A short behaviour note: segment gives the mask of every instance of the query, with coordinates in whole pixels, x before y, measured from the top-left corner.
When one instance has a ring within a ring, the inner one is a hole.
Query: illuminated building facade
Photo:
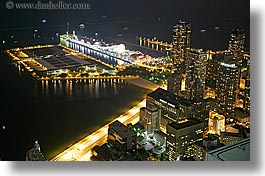
[[[185,88],[185,92],[183,96],[187,99],[193,101],[194,107],[194,112],[195,116],[194,117],[206,123],[207,125],[208,114],[207,116],[206,107],[206,102],[202,99],[204,98],[205,82],[206,75],[207,59],[207,53],[205,52],[201,49],[188,49],[186,56],[185,65],[186,71]]]
[[[168,82],[167,86],[167,89],[168,91],[173,93],[177,95],[178,96],[182,96],[182,95],[185,90],[185,81],[186,77],[184,73],[183,73],[176,72],[172,74],[168,77],[167,82]]]
[[[185,55],[187,48],[190,48],[191,27],[191,23],[184,22],[180,20],[173,28],[173,53],[174,57],[173,59],[173,63],[176,67],[175,68],[179,69],[179,67],[184,60]]]
[[[243,62],[241,72],[240,85],[243,86],[239,88],[241,88],[240,93],[241,96],[242,94],[243,104],[243,109],[246,114],[250,114],[250,55],[247,53],[243,55]]]
[[[218,77],[217,66],[217,62],[215,60],[211,59],[209,59],[207,65],[206,70],[207,74],[205,82],[205,92],[204,97],[206,98],[210,98],[215,99],[216,93],[216,80]]]
[[[239,108],[243,108],[245,112],[245,113],[249,114],[250,112],[250,94],[249,96],[250,88],[250,72],[249,68],[250,64],[250,54],[244,52],[245,34],[243,30],[244,29],[239,28],[238,29],[234,29],[231,33],[229,42],[228,49],[233,55],[233,59],[235,62],[238,67],[239,65],[240,71],[240,77],[237,94],[236,101],[236,107]]]
[[[203,136],[203,129],[202,131],[203,126],[202,122],[196,119],[192,118],[188,119],[187,118],[185,122],[179,123],[174,122],[167,125],[166,149],[166,157],[169,161],[173,161],[178,160],[178,159],[183,160],[194,157],[195,152],[194,143],[198,141],[202,140]]]
[[[206,70],[207,64],[207,53],[205,52],[201,49],[194,49],[188,48],[186,54],[184,64],[184,70],[182,70],[182,72],[175,71],[175,73],[171,75],[168,79],[168,88],[167,90],[179,96],[182,96],[188,100],[192,100],[201,101],[202,98],[203,100],[203,95],[205,87]]]
[[[220,132],[224,132],[225,130],[225,118],[224,116],[217,113],[213,111],[210,111],[209,114],[208,132],[208,133],[212,134],[216,134],[220,135]]]
[[[231,55],[221,54],[219,55],[215,55],[215,57],[213,60],[214,64],[212,65],[216,67],[216,73],[217,71],[218,75],[215,79],[216,79],[215,86],[216,91],[215,94],[215,100],[216,104],[215,111],[219,114],[224,115],[227,120],[228,117],[228,119],[232,117],[232,113],[234,113],[236,100],[237,98],[238,93],[239,77],[239,68],[231,58]]]
[[[206,70],[207,64],[207,53],[205,52],[201,49],[188,49],[187,54],[186,52],[185,65],[186,71],[185,73],[186,77],[185,82],[185,93],[184,97],[189,100],[200,101],[203,99],[203,95],[205,87]]]
[[[186,100],[182,97],[176,96],[176,95],[165,90],[160,88],[158,88],[153,92],[148,94],[146,100],[146,107],[148,110],[155,109],[161,109],[161,120],[156,120],[157,122],[160,121],[160,130],[164,132],[165,134],[166,130],[166,125],[169,123],[173,122],[177,122],[194,116],[193,113],[193,103],[190,101]]]
[[[231,33],[228,48],[228,50],[233,53],[234,57],[234,58],[240,67],[242,64],[242,58],[244,50],[245,36],[243,29],[239,29],[233,29]]]
[[[243,110],[245,114],[250,114],[250,67],[250,57],[249,53],[244,53],[242,63],[240,67],[234,59],[234,55],[229,52],[223,52],[213,55],[213,59],[209,60],[207,67],[206,86],[204,98],[212,98],[215,102],[215,106],[210,108],[220,114],[225,115],[225,118],[233,118],[237,120],[235,112],[235,107]]]
[[[184,64],[184,68],[181,73],[177,71],[168,78],[168,91],[169,91],[183,98],[184,99],[193,103],[192,107],[193,107],[193,117],[205,122],[205,128],[207,123],[208,117],[206,109],[206,103],[204,99],[205,81],[206,77],[207,57],[207,53],[200,49],[196,49],[188,48],[186,52]]]
[[[136,149],[136,134],[134,134],[132,130],[117,120],[116,121],[110,124],[108,130],[108,135],[107,139],[109,143],[113,145],[120,153],[121,154],[128,152],[134,152]]]
[[[146,108],[147,107],[142,107],[140,110],[140,122],[144,127],[144,131],[148,133],[149,134],[153,134],[156,130],[160,130],[161,111],[162,110],[157,108],[153,108],[151,109],[150,107]]]

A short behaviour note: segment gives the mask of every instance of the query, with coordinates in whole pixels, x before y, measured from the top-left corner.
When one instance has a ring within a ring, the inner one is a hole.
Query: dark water
[[[0,91],[1,99],[0,124],[6,126],[6,130],[0,129],[1,139],[1,147],[0,156],[2,160],[25,160],[25,152],[33,146],[35,140],[38,140],[41,145],[43,154],[49,159],[70,145],[90,132],[107,123],[133,106],[139,101],[142,100],[148,91],[128,84],[121,80],[116,79],[112,80],[90,80],[82,81],[78,80],[74,81],[42,81],[36,82],[31,79],[27,73],[20,70],[14,65],[12,65],[9,59],[1,53],[0,76]]]
[[[0,43],[0,47],[26,45],[34,43],[54,43],[58,42],[58,37],[56,33],[63,34],[66,30],[66,23],[70,22],[70,31],[75,30],[78,35],[87,35],[95,38],[95,32],[98,32],[98,37],[109,41],[120,40],[127,45],[128,49],[133,49],[135,44],[137,44],[136,36],[143,36],[151,38],[156,36],[158,40],[172,42],[173,27],[180,19],[192,23],[191,46],[196,48],[211,49],[226,49],[228,46],[228,42],[231,31],[234,28],[242,27],[246,34],[246,48],[249,48],[250,18],[250,2],[239,0],[214,0],[216,1],[209,0],[199,1],[189,0],[183,1],[169,0],[165,1],[159,0],[137,0],[126,2],[122,0],[100,0],[94,1],[80,0],[74,2],[89,2],[91,5],[91,10],[9,10],[4,7],[4,2],[0,3],[1,10],[0,17],[1,21],[0,34],[0,39],[5,40],[5,44]],[[79,28],[80,23],[86,24],[84,29]],[[33,39],[34,29],[37,29],[36,38]],[[32,0],[21,0],[21,2],[37,2]],[[42,19],[46,19],[47,23],[41,23]],[[206,29],[204,33],[199,32],[202,29]],[[216,30],[216,25],[221,28]]]

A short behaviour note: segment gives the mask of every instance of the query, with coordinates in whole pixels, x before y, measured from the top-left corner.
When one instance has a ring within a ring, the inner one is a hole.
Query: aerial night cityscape
[[[30,0],[14,0],[12,1],[1,1],[0,52],[0,89],[1,97],[0,126],[1,144],[0,157],[1,161],[173,161],[250,161],[250,6],[250,1],[234,0],[136,0],[132,1],[112,0],[107,1],[101,0],[36,1]]]

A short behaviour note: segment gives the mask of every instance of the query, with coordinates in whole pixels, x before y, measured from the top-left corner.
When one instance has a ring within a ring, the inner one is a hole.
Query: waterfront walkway
[[[139,77],[131,77],[131,79],[126,79],[125,81],[129,83],[143,88],[148,89],[153,91],[160,87],[160,85],[154,83]]]

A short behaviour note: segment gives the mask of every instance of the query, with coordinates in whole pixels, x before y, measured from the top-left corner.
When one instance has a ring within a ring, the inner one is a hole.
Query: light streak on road
[[[99,129],[91,134],[87,136],[78,142],[74,144],[62,152],[52,159],[50,160],[53,161],[90,161],[90,158],[92,155],[91,149],[97,145],[101,145],[105,143],[107,138],[108,130],[108,126],[115,121],[118,120],[122,123],[126,124],[130,123],[134,124],[138,122],[139,120],[139,112],[140,108],[145,106],[146,102],[146,99],[143,100],[128,111],[118,117],[109,123]]]

